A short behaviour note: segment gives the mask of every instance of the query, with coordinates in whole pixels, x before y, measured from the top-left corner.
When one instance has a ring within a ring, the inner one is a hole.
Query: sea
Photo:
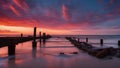
[[[99,59],[95,57],[89,55],[85,52],[82,52],[84,51],[78,49],[72,45],[69,41],[64,38],[67,37],[74,37],[77,41],[78,37],[80,40],[78,41],[86,41],[86,38],[88,38],[88,43],[96,47],[101,47],[100,43],[100,39],[103,39],[104,43],[102,47],[111,47],[118,48],[118,40],[120,40],[120,35],[55,35],[51,37],[53,38],[47,39],[45,43],[39,41],[39,39],[35,40],[37,41],[37,46],[36,48],[32,48],[32,41],[24,42],[25,43],[20,43],[16,45],[16,55],[14,56],[8,56],[8,47],[6,47],[0,48],[0,68],[120,68],[120,58],[114,57],[110,57],[102,59]],[[78,52],[78,54],[73,54],[73,52]],[[63,55],[59,54],[61,53],[65,53]]]

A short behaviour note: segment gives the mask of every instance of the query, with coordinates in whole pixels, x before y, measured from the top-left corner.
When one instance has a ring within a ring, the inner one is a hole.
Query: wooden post
[[[47,37],[46,36],[46,33],[43,33],[43,38]]]
[[[43,33],[43,44],[47,43],[46,42],[46,33]]]
[[[10,56],[15,55],[15,49],[16,45],[12,43],[11,42],[8,46],[8,56]]]
[[[39,32],[39,36],[41,39],[41,32]]]
[[[103,45],[103,39],[100,39],[100,44]]]
[[[36,27],[34,27],[34,32],[33,37],[33,41],[36,41]]]
[[[34,32],[32,45],[33,48],[36,47],[37,44],[36,39],[36,29],[38,28],[34,27]]]
[[[86,38],[86,43],[88,43],[88,38]]]
[[[21,32],[21,37],[22,39],[23,35]]]
[[[23,34],[21,32],[20,41],[21,43],[23,40]]]
[[[120,48],[120,40],[118,40],[118,45]]]
[[[39,39],[41,42],[41,32],[39,32]]]
[[[78,37],[78,43],[80,39]]]
[[[40,35],[42,35],[40,31],[39,34],[39,38],[40,46],[41,48],[41,44],[42,40],[41,41],[42,36]]]

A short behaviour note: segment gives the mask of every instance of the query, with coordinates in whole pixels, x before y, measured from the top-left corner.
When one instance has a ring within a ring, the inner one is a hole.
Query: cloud
[[[114,28],[118,28],[120,27],[116,27],[120,24],[118,21],[115,21],[120,18],[120,0],[93,0],[92,2],[89,0],[50,0],[52,1],[46,0],[0,0],[0,25],[13,26],[33,27],[36,26],[40,28],[55,29],[62,30],[66,29],[65,30],[81,29],[85,29],[86,30],[87,28],[91,29],[95,28],[99,26],[99,29],[101,29],[106,26],[107,27],[103,29],[107,29],[111,27],[111,25],[107,23],[112,23],[114,24]],[[113,23],[116,22],[116,24]],[[99,2],[101,3],[98,3]],[[105,23],[107,24],[104,24]]]
[[[69,7],[64,4],[63,3],[62,8],[63,18],[68,21],[71,19],[71,14],[69,8]]]
[[[1,34],[8,33],[6,34],[11,33],[19,33],[19,32],[7,30],[0,30],[0,34]]]
[[[21,16],[21,15],[18,11],[14,6],[10,5],[10,8],[16,15]]]
[[[27,9],[28,11],[29,7],[27,3],[26,4],[26,0],[13,0],[13,1],[17,6],[26,11]]]

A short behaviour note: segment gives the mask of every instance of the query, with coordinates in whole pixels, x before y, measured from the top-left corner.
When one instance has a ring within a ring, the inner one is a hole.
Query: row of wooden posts
[[[103,39],[100,39],[100,44],[103,45],[104,43]],[[86,39],[86,43],[88,43],[89,39],[87,37]],[[78,38],[78,43],[80,40],[80,38]]]
[[[102,39],[100,39],[100,45],[102,46],[104,44],[104,40]],[[88,37],[87,39],[86,37],[86,43],[90,42],[89,41]],[[120,46],[120,40],[118,40],[118,46]],[[77,39],[79,43],[80,39],[80,38]]]
[[[117,48],[110,47],[104,48],[99,48],[95,47],[90,44],[86,42],[82,42],[78,41],[80,39],[77,40],[73,38],[69,37],[66,37],[66,39],[70,41],[73,45],[79,49],[84,51],[88,53],[90,55],[94,56],[98,58],[102,58],[100,59],[110,56],[114,56],[119,58],[120,56],[120,48],[119,47]],[[102,39],[101,44],[103,41]],[[86,40],[88,40],[87,38]]]
[[[46,41],[47,38],[45,37],[47,36],[46,33],[43,33],[43,36],[40,31],[39,36],[38,38],[36,34],[36,29],[38,28],[34,27],[34,31],[33,36],[32,38],[34,38],[30,40],[33,40],[32,44],[32,48],[36,48],[37,47],[37,43],[36,39],[38,39],[39,37],[41,43],[41,37],[43,40],[43,42]],[[8,48],[8,56],[15,55],[15,52],[16,44],[12,43],[9,43]],[[23,36],[23,35],[22,33],[21,36],[21,40]],[[10,41],[11,41],[11,40],[10,39]],[[21,42],[20,41],[20,43],[21,43]]]

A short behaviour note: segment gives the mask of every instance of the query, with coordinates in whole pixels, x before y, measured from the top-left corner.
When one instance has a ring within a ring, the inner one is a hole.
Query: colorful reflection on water
[[[32,41],[27,42],[18,44],[16,48],[16,56],[14,56],[8,57],[7,54],[7,47],[1,48],[0,49],[0,68],[120,68],[119,63],[120,63],[120,59],[115,57],[114,57],[111,59],[98,59],[92,56],[90,56],[86,53],[80,50],[79,50],[76,48],[68,41],[64,38],[52,38],[48,40],[47,41],[45,44],[41,43],[41,45],[38,39],[37,42],[38,40],[37,44],[37,48],[32,48]],[[62,52],[66,54],[65,55],[61,55],[58,53]],[[74,52],[79,52],[79,54],[71,54]],[[116,45],[111,45],[114,46],[118,46]]]

